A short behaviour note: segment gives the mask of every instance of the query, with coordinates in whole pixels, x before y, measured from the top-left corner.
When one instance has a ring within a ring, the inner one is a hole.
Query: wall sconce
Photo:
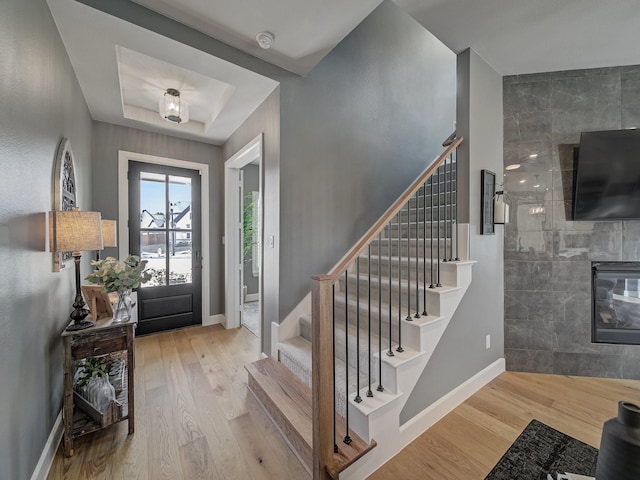
[[[500,190],[495,192],[494,203],[494,224],[505,224],[509,223],[510,206],[506,198],[506,191]]]
[[[71,251],[74,258],[75,268],[76,293],[70,318],[72,322],[66,329],[71,330],[78,330],[88,328],[95,324],[85,319],[89,312],[85,307],[85,303],[82,297],[80,281],[80,267],[81,251],[92,250],[99,250],[103,249],[101,225],[101,214],[97,212],[90,212],[80,211],[75,207],[70,211],[53,211],[49,213],[50,243],[50,251],[55,252],[66,252]]]
[[[114,220],[101,219],[101,223],[103,243],[103,248],[112,247],[117,247],[117,222]],[[100,250],[96,250],[96,261],[100,261]]]

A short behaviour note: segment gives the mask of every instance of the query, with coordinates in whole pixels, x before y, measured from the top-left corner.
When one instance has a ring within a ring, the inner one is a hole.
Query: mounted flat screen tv
[[[583,132],[577,157],[574,182],[573,220],[611,220],[640,219],[640,130],[616,130],[612,131]]]

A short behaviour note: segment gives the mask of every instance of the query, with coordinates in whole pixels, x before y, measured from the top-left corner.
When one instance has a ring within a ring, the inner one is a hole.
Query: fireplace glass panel
[[[594,262],[592,266],[593,338],[594,342],[632,344],[640,344],[640,262],[610,262]]]

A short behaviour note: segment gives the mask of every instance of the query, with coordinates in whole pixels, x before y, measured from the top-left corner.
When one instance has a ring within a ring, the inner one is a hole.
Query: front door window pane
[[[169,285],[175,285],[179,284],[192,283],[192,265],[191,240],[180,240],[176,242],[176,253],[169,258],[170,273],[169,280]]]
[[[191,187],[191,178],[169,175],[169,203],[171,223],[168,227],[172,229],[189,230],[192,228],[191,215],[191,200],[192,196]]]
[[[142,286],[146,287],[166,285],[166,269],[167,241],[166,232],[162,231],[145,231],[140,233],[140,244],[141,258],[148,261],[147,267],[153,270],[153,278]]]
[[[166,175],[147,172],[140,172],[140,227],[146,229],[160,229],[165,228],[166,214]]]

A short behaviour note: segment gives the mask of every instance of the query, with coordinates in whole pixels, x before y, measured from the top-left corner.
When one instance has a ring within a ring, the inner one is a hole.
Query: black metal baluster
[[[410,200],[406,203],[407,209],[407,272],[408,276],[407,289],[407,315],[405,319],[408,321],[412,321],[411,312],[411,250],[410,252],[411,247],[410,243],[411,241],[411,222],[410,217],[411,213],[410,206]]]
[[[402,247],[401,236],[401,211],[398,214],[398,285],[398,329],[399,337],[398,348],[395,350],[400,353],[404,351],[401,345],[402,314],[402,271],[402,255],[401,251]]]
[[[371,243],[369,243],[368,248],[368,361],[367,365],[368,371],[368,386],[367,397],[374,397],[371,388],[371,324]]]
[[[349,365],[348,360],[349,356],[348,339],[348,334],[349,318],[348,311],[349,307],[348,292],[348,271],[345,269],[345,406],[346,404],[345,413],[345,422],[346,426],[345,435],[343,442],[348,445],[353,441],[349,435],[349,410],[348,406],[349,402],[348,400],[349,378]]]
[[[419,219],[419,203],[420,197],[418,190],[414,196],[416,204],[415,208],[416,218],[416,224],[415,235],[416,233],[415,243],[416,253],[415,251],[416,259],[415,274],[416,280],[416,284],[415,288],[416,294],[416,312],[413,318],[420,318],[419,307],[419,242],[419,228],[420,224]]]
[[[434,191],[434,187],[433,183],[435,174],[430,177],[430,284],[429,288],[434,289],[435,285],[433,281],[434,277],[434,214],[433,207],[434,209],[433,199]]]
[[[456,245],[456,254],[455,261],[460,261],[459,254],[459,248],[458,237],[459,233],[458,214],[458,175],[457,152],[457,148],[454,150],[455,154],[455,203],[456,209],[455,208],[456,229],[456,235],[455,239]]]
[[[387,356],[394,356],[392,348],[392,257],[393,223],[390,219],[389,226],[389,232],[387,240],[388,242],[388,302],[389,338],[389,348],[387,352]]]
[[[382,247],[381,240],[381,231],[378,234],[378,345],[378,355],[379,359],[378,363],[379,369],[378,376],[379,383],[378,381],[377,391],[382,392],[384,389],[381,382],[382,360],[382,341],[381,300],[382,296],[381,273],[381,251]]]
[[[356,278],[356,372],[357,376],[356,381],[357,387],[356,396],[353,400],[357,403],[363,402],[359,394],[360,390],[360,256],[358,256],[356,262],[356,271],[357,269]]]
[[[401,236],[401,210],[398,214],[398,256],[398,319],[399,345],[396,351],[401,352],[403,351],[401,344],[401,335],[402,311],[401,307],[402,303],[402,280],[401,251],[402,247]]]
[[[449,156],[449,201],[448,205],[449,211],[449,219],[450,217],[449,228],[450,228],[448,238],[449,236],[449,255],[448,259],[450,262],[453,261],[453,221],[454,223],[453,214],[453,155],[452,152]]]
[[[446,157],[443,164],[444,172],[444,184],[443,188],[444,198],[444,219],[443,223],[444,229],[444,254],[442,260],[443,262],[447,262],[447,227],[448,223],[447,216],[447,157]]]
[[[338,449],[336,437],[336,416],[337,418],[336,409],[336,354],[335,331],[336,321],[335,294],[335,283],[332,286],[332,334],[333,338],[332,347],[333,391],[333,427],[334,449],[334,453],[338,453]]]
[[[440,252],[441,222],[440,208],[441,206],[441,193],[440,189],[441,177],[441,165],[438,169],[438,176],[437,195],[438,199],[437,212],[437,236],[438,234],[437,242],[437,272],[436,287],[441,287],[440,280],[440,259],[441,257]]]
[[[423,257],[422,255],[423,263],[423,309],[422,316],[427,316],[427,293],[426,264],[426,242],[427,236],[426,229],[427,231],[426,222],[426,191],[427,185],[426,180],[423,185],[423,247]]]

